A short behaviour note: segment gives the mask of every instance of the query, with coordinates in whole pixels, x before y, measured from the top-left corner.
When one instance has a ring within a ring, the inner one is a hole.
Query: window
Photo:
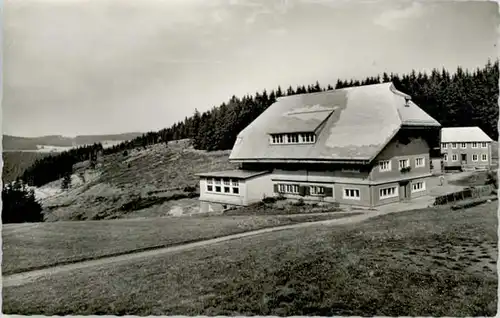
[[[235,179],[231,179],[232,191],[233,194],[239,194],[239,181]]]
[[[271,143],[276,144],[280,144],[284,143],[284,136],[280,134],[275,134],[271,135]]]
[[[448,161],[448,154],[444,154],[443,159],[444,161]]]
[[[418,167],[424,167],[425,165],[425,160],[422,156],[421,158],[416,158],[415,161],[415,166]]]
[[[453,154],[452,157],[452,161],[458,161],[458,156],[455,154]]]
[[[211,178],[207,178],[207,184],[211,184],[209,185],[213,184],[213,179]]]
[[[416,182],[412,183],[412,192],[417,192],[424,191],[425,189],[425,182],[421,181],[420,182]]]
[[[219,179],[214,179],[214,181],[216,185],[220,185],[221,184],[221,180]]]
[[[280,193],[297,194],[299,193],[299,187],[298,185],[290,184],[279,184],[278,188]]]
[[[486,142],[482,142],[481,145],[482,148],[487,148],[487,146],[488,146]]]
[[[343,198],[346,199],[350,199],[359,200],[360,198],[360,190],[358,189],[353,189],[345,188]]]
[[[221,186],[215,186],[215,192],[221,192]]]
[[[472,157],[472,161],[478,161],[478,155],[477,154],[473,154]]]
[[[386,160],[384,161],[380,161],[379,164],[379,171],[382,172],[391,171],[391,162],[390,160]]]
[[[313,133],[288,133],[286,134],[271,134],[270,137],[270,143],[273,144],[283,144],[290,143],[294,144],[301,143],[314,143],[315,141],[315,134]]]
[[[463,149],[467,148],[467,144],[465,143],[461,143],[461,148]]]
[[[477,142],[473,142],[471,147],[474,148],[478,148],[478,143]]]
[[[310,194],[313,195],[324,195],[325,191],[325,188],[320,186],[310,186]]]
[[[212,192],[213,190],[213,186],[211,185],[207,185],[207,190],[208,192]]]
[[[488,158],[487,154],[482,154],[481,159],[483,161],[487,161],[488,159]]]
[[[442,149],[447,149],[447,144],[446,143],[442,143],[442,145],[441,143]]]
[[[399,168],[401,169],[409,167],[409,159],[403,159],[399,160]]]
[[[390,198],[399,196],[398,195],[398,188],[396,187],[391,187],[387,188],[383,188],[379,190],[379,198],[382,199]]]
[[[452,143],[452,149],[457,149],[457,143]]]
[[[314,143],[315,139],[315,137],[314,133],[302,133],[301,135],[300,133],[301,140],[299,140],[303,143]]]
[[[223,181],[224,185],[225,185],[229,186],[230,184],[230,179],[224,179]]]
[[[287,134],[287,139],[288,143],[298,143],[299,139],[298,138],[298,134]]]
[[[230,187],[224,187],[224,193],[230,193]]]

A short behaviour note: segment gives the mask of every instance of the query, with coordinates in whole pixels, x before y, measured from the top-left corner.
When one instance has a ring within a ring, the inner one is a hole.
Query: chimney
[[[405,97],[405,107],[409,107],[410,106],[409,103],[411,99],[410,97]]]

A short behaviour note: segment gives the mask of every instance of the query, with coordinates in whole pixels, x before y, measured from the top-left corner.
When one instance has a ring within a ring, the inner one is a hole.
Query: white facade
[[[232,178],[230,173],[225,173],[225,176],[218,176],[217,174],[200,177],[200,208],[201,212],[219,212],[234,206],[246,206],[260,201],[266,197],[270,197],[274,196],[270,174],[259,174],[254,176],[242,177],[237,171]]]

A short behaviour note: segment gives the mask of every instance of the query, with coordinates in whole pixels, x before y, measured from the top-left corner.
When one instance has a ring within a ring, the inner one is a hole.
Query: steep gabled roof
[[[230,156],[230,160],[241,161],[273,160],[352,161],[370,161],[378,154],[403,126],[441,127],[438,122],[409,100],[409,96],[396,90],[391,83],[383,83],[309,94],[294,95],[281,98],[267,109],[238,135]],[[315,144],[270,144],[268,136],[272,133],[281,132],[306,132],[315,131],[317,135]],[[314,117],[306,110],[319,110]]]
[[[441,142],[491,142],[492,140],[481,128],[477,127],[446,127],[441,129]]]

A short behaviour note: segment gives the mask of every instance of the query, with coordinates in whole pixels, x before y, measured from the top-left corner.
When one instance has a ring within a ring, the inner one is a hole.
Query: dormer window
[[[285,133],[283,134],[271,134],[270,139],[270,143],[273,144],[308,144],[315,143],[315,134],[313,133]]]
[[[287,134],[287,137],[288,143],[297,143],[299,142],[299,138],[298,134]]]

